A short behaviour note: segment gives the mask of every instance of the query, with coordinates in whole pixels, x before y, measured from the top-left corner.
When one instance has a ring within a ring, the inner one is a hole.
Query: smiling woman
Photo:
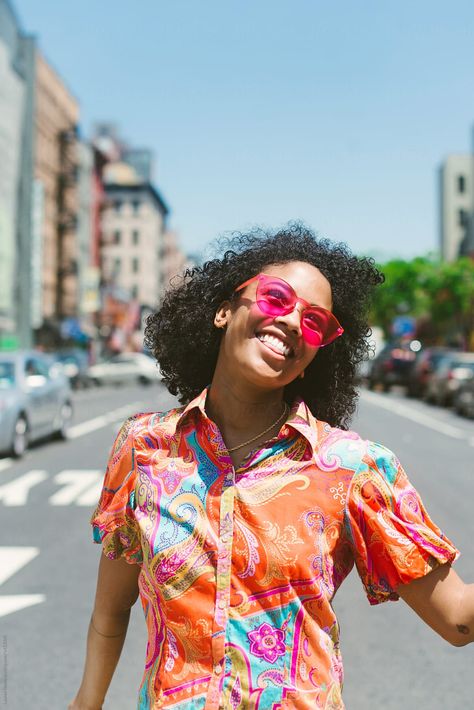
[[[113,446],[99,503],[91,518],[94,540],[103,547],[83,681],[70,710],[101,708],[124,641],[131,606],[140,594],[148,629],[147,659],[138,699],[138,709],[169,708],[204,710],[261,708],[267,710],[342,709],[342,668],[338,624],[333,607],[334,595],[355,564],[371,604],[402,598],[439,634],[457,646],[474,640],[474,593],[449,566],[460,554],[429,516],[396,456],[383,446],[346,429],[356,402],[354,368],[366,352],[367,310],[374,287],[383,280],[370,259],[354,257],[345,246],[318,239],[305,227],[294,225],[274,234],[238,235],[226,244],[224,255],[188,271],[147,323],[146,342],[158,361],[167,387],[184,405],[163,413],[138,414],[125,422]]]
[[[367,321],[367,311],[374,288],[384,280],[372,260],[351,255],[346,245],[316,239],[310,230],[298,223],[276,233],[266,233],[258,229],[246,234],[237,234],[232,238],[218,243],[223,255],[189,271],[179,285],[168,292],[159,311],[148,319],[146,333],[148,346],[158,360],[165,384],[184,404],[196,396],[213,379],[222,333],[214,323],[215,312],[224,301],[236,302],[248,293],[256,294],[256,283],[250,284],[241,293],[242,284],[262,272],[273,274],[277,265],[282,268],[281,275],[294,263],[295,292],[302,296],[299,280],[305,268],[313,267],[313,282],[307,289],[317,288],[318,303],[308,297],[308,302],[328,308],[344,329],[344,336],[322,349],[305,370],[303,383],[298,379],[288,382],[285,392],[288,401],[302,392],[313,414],[334,425],[347,426],[356,404],[354,377],[356,365],[368,355],[367,335],[370,331]]]

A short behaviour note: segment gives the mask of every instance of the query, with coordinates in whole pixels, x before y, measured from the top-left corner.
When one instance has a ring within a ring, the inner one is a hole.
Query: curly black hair
[[[166,387],[183,405],[199,394],[213,379],[222,332],[214,326],[214,316],[221,302],[232,299],[236,287],[271,264],[281,264],[293,261],[304,261],[317,267],[328,280],[332,288],[333,312],[345,330],[343,336],[318,351],[317,356],[306,369],[304,379],[298,378],[285,387],[285,398],[290,404],[296,395],[301,396],[316,417],[340,428],[347,428],[357,403],[355,376],[357,364],[368,355],[367,337],[371,332],[366,318],[374,288],[385,279],[375,266],[374,259],[354,256],[345,244],[317,238],[309,228],[297,221],[275,232],[257,229],[245,234],[237,233],[218,241],[222,256],[186,270],[178,282],[165,295],[160,309],[148,317],[145,332],[145,344],[157,359]]]

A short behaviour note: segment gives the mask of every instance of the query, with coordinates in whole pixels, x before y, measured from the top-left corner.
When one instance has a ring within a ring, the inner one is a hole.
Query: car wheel
[[[60,423],[56,433],[57,438],[64,440],[68,439],[68,434],[72,418],[73,413],[72,406],[68,401],[62,405],[60,413]]]
[[[144,375],[140,375],[138,378],[138,383],[141,385],[149,385],[151,384],[151,380],[145,376]]]
[[[28,447],[28,427],[27,422],[24,416],[19,416],[15,423],[11,447],[11,454],[16,458],[21,458],[25,453]]]

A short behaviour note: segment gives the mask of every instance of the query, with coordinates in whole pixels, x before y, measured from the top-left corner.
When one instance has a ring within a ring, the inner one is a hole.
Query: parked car
[[[455,351],[446,354],[438,363],[434,370],[426,389],[425,399],[430,402],[440,405],[449,406],[453,403],[454,397],[458,390],[462,382],[470,378],[474,372],[474,353],[462,353]]]
[[[19,458],[23,455],[31,441],[54,434],[61,438],[66,438],[73,412],[69,380],[60,366],[51,358],[39,352],[33,351],[0,352],[0,450]]]
[[[117,355],[105,361],[97,363],[89,368],[88,373],[91,380],[97,385],[110,384],[122,384],[136,382],[143,384],[151,384],[160,380],[159,370],[156,361],[147,355],[140,353],[131,352]]]
[[[378,356],[373,360],[369,375],[368,382],[369,388],[372,389],[379,385],[387,392],[394,385],[407,385],[410,372],[414,365],[417,352],[410,347],[410,343],[404,343],[400,344],[388,343],[380,352]]]
[[[413,367],[408,374],[407,389],[407,395],[414,397],[424,398],[429,381],[436,367],[442,358],[452,351],[449,348],[441,346],[433,346],[422,349],[416,359]]]
[[[91,386],[92,382],[89,373],[88,355],[85,351],[78,349],[74,349],[56,352],[51,355],[58,362],[62,364],[65,373],[68,377],[73,389],[86,388]]]
[[[460,383],[459,387],[453,398],[453,405],[457,413],[470,418],[474,418],[474,375]]]

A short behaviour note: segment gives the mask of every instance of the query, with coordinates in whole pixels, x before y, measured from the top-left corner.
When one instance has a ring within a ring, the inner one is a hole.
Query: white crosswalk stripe
[[[25,566],[37,557],[39,553],[39,549],[35,547],[0,547],[0,586],[3,584]],[[46,598],[44,594],[23,594],[13,595],[0,595],[0,617],[2,617],[19,610],[44,602]]]
[[[52,481],[59,486],[58,490],[45,499],[45,503],[55,507],[62,506],[75,506],[94,507],[98,502],[103,484],[104,472],[99,469],[66,469],[53,476]],[[27,506],[29,495],[32,489],[52,477],[47,471],[34,469],[0,486],[0,506],[9,507]]]
[[[20,506],[26,504],[29,492],[32,488],[48,478],[48,474],[43,470],[32,470],[10,482],[0,486],[0,502],[7,506]]]
[[[53,480],[57,483],[63,486],[59,491],[49,498],[50,505],[57,506],[70,505],[74,503],[82,504],[79,500],[90,500],[87,496],[88,491],[93,485],[95,493],[98,482],[102,477],[100,470],[92,469],[94,470],[64,470],[56,475]],[[86,505],[90,504],[87,501]]]

